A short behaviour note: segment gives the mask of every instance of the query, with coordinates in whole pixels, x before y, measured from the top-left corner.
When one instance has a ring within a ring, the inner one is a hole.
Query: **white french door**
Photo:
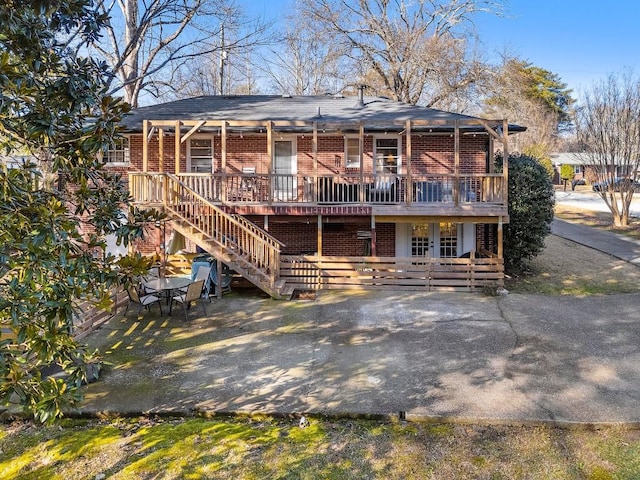
[[[439,223],[402,223],[396,224],[396,256],[401,257],[428,258],[457,258],[461,253],[462,245],[461,238],[464,231],[469,230],[457,223],[441,222]],[[469,240],[473,239],[470,234],[464,237],[470,236]]]

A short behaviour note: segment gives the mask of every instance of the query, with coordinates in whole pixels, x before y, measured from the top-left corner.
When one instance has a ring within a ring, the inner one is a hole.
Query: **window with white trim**
[[[400,143],[398,137],[388,136],[375,138],[375,147],[376,173],[384,173],[397,174],[400,163]]]
[[[439,225],[440,251],[440,258],[455,258],[459,255],[457,253],[458,249],[457,247],[458,239],[458,223],[442,222]]]
[[[360,156],[359,137],[345,137],[345,168],[360,168]]]
[[[128,137],[121,137],[114,140],[113,144],[107,149],[105,160],[107,164],[116,165],[128,165],[130,162],[130,143]]]
[[[429,255],[430,231],[431,229],[429,224],[424,223],[412,224],[411,247],[411,253],[412,257],[428,257]]]
[[[211,173],[213,170],[213,142],[211,137],[190,137],[188,143],[188,167],[190,172],[195,173]]]

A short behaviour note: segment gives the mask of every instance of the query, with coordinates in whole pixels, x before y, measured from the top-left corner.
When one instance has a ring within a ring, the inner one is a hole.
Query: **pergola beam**
[[[194,125],[181,139],[181,143],[184,143],[195,133],[204,125],[207,123],[205,120],[203,120]]]

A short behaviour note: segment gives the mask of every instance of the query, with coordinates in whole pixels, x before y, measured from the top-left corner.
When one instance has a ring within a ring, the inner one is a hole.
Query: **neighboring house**
[[[560,172],[562,165],[569,165],[573,168],[574,176],[573,180],[586,180],[588,175],[586,175],[587,171],[592,171],[592,166],[583,165],[583,161],[575,154],[566,152],[564,153],[551,153],[550,155],[552,163],[553,164],[555,173],[554,178],[554,183],[558,184],[562,184],[562,180],[560,176]]]
[[[111,168],[128,172],[130,193],[139,205],[162,207],[169,215],[168,230],[175,230],[275,297],[288,296],[295,289],[352,288],[413,289],[471,289],[503,283],[502,226],[508,222],[507,191],[508,163],[501,174],[493,171],[494,146],[508,153],[507,134],[525,130],[519,126],[400,103],[383,98],[328,96],[207,96],[139,108],[124,119],[125,139],[108,153]]]
[[[637,172],[631,171],[631,167],[635,164],[632,162],[620,161],[616,161],[615,164],[608,167],[605,173],[603,166],[596,159],[590,160],[591,156],[585,153],[565,152],[555,153],[550,154],[551,159],[555,169],[558,174],[562,165],[567,164],[573,167],[575,176],[573,180],[584,180],[590,183],[598,181],[604,180],[607,172],[611,172],[614,177],[625,177],[638,178]],[[562,183],[559,174],[557,183]]]

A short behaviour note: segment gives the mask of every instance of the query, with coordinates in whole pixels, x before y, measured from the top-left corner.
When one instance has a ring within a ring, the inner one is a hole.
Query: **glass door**
[[[400,257],[427,258],[455,258],[459,255],[459,251],[460,223],[442,222],[440,223],[423,223],[401,224],[396,224],[396,255]]]
[[[435,224],[426,223],[411,224],[411,257],[429,258],[434,256],[434,236]]]
[[[282,201],[293,200],[296,198],[297,186],[297,159],[295,147],[295,142],[292,140],[276,140],[274,143],[273,175],[272,185],[273,199]]]

